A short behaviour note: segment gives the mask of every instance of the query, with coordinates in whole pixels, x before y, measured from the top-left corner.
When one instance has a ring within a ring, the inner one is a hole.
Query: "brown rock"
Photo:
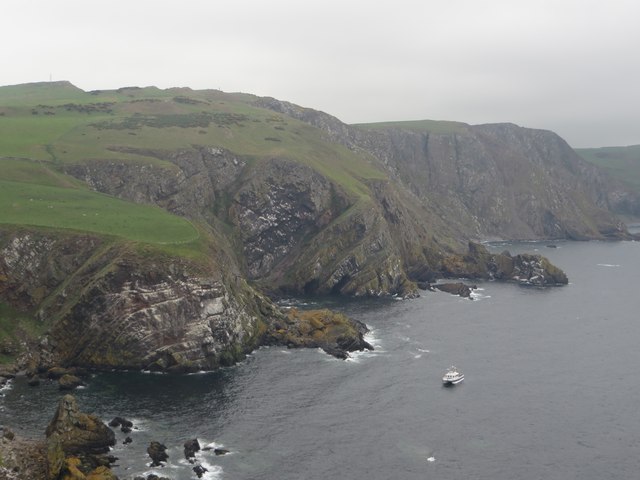
[[[115,433],[109,428],[97,417],[79,411],[75,398],[70,395],[65,395],[60,401],[58,408],[51,422],[46,430],[47,444],[48,478],[52,480],[57,479],[62,471],[69,470],[70,466],[78,466],[79,470],[89,471],[96,465],[102,463],[99,457],[109,451],[109,447],[115,444]],[[82,465],[76,465],[75,460],[69,463],[69,457],[77,457],[82,459]]]

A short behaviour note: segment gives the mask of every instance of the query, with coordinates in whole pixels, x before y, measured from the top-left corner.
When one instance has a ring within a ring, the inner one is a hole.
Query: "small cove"
[[[640,375],[633,367],[640,364],[637,277],[640,266],[640,242],[558,242],[556,248],[546,248],[546,242],[491,245],[492,250],[541,253],[566,271],[571,283],[564,287],[540,289],[493,282],[480,282],[473,301],[438,292],[426,292],[416,300],[338,300],[318,305],[338,309],[367,324],[372,330],[369,340],[376,348],[374,352],[357,354],[348,361],[337,360],[317,350],[290,350],[276,347],[259,349],[239,365],[214,372],[183,376],[145,374],[138,372],[96,374],[87,387],[75,392],[81,409],[108,420],[118,415],[131,419],[137,428],[130,435],[134,442],[123,446],[124,434],[118,432],[114,455],[120,458],[116,472],[122,480],[150,471],[146,448],[152,439],[169,446],[169,465],[152,471],[175,479],[196,478],[181,452],[184,441],[197,437],[202,446],[223,447],[232,453],[221,457],[206,451],[198,457],[209,471],[203,479],[324,479],[328,478],[477,479],[580,479],[633,478],[640,467],[640,421],[635,402],[640,396]],[[0,400],[0,421],[22,434],[42,434],[61,394],[53,383],[29,388],[24,379],[16,379]],[[452,362],[465,371],[465,382],[453,388],[442,388],[441,376]]]

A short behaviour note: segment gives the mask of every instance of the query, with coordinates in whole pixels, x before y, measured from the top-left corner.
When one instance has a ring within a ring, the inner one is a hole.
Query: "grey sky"
[[[0,85],[67,79],[84,90],[153,85],[160,87],[187,86],[195,89],[212,88],[271,96],[330,113],[348,123],[394,120],[441,119],[471,123],[512,122],[523,126],[555,130],[574,147],[640,144],[640,26],[640,3],[635,0],[421,0],[322,0],[1,0]]]

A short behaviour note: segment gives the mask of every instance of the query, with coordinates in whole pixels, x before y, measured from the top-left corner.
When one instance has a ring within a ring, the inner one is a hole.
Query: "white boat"
[[[454,385],[459,383],[464,380],[464,374],[458,370],[455,366],[451,366],[446,373],[443,378],[443,383],[446,385]]]

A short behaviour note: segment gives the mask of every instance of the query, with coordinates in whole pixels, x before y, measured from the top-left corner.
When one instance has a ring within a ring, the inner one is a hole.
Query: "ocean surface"
[[[181,376],[146,374],[138,372],[94,374],[87,387],[75,392],[81,408],[108,421],[118,414],[134,421],[131,445],[121,444],[126,435],[117,431],[118,444],[112,453],[120,458],[115,471],[122,480],[153,472],[176,480],[197,478],[183,456],[183,442],[195,437],[204,446],[225,448],[231,453],[217,457],[212,450],[198,453],[198,461],[208,470],[203,479],[448,479],[593,480],[638,478],[640,467],[640,331],[639,302],[640,242],[560,242],[555,249],[540,243],[492,245],[493,251],[540,252],[566,271],[570,280],[569,286],[542,289],[495,282],[479,282],[474,301],[439,292],[424,292],[418,300],[356,300],[317,304],[341,310],[369,325],[375,352],[356,354],[350,361],[337,360],[318,350],[259,349],[240,364],[217,372]],[[61,395],[53,383],[30,388],[19,378],[2,392],[0,422],[23,434],[43,434]],[[168,445],[169,463],[163,468],[150,468],[146,448],[152,439]],[[452,363],[465,372],[465,381],[454,387],[443,387],[441,377]]]

